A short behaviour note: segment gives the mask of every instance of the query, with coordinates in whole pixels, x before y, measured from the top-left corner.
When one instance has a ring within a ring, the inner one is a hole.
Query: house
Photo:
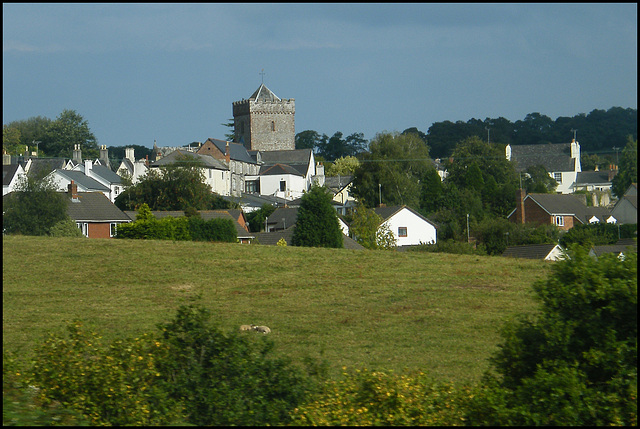
[[[261,164],[258,176],[247,176],[245,179],[247,183],[247,189],[259,189],[260,195],[271,195],[290,200],[301,197],[303,193],[309,190],[313,182],[313,178],[316,174],[314,156],[311,149],[260,151]]]
[[[111,201],[114,202],[118,195],[124,190],[124,186],[122,182],[122,178],[116,173],[111,170],[108,166],[104,165],[104,161],[83,160],[85,162],[76,164],[69,171],[80,172],[86,176],[95,180],[109,189],[108,196]],[[67,171],[68,168],[63,171]]]
[[[583,171],[578,173],[572,192],[579,191],[585,191],[589,193],[593,206],[601,206],[605,207],[610,205],[611,201],[611,189],[613,177],[617,174],[617,170],[600,170],[596,169],[595,171]]]
[[[398,247],[423,244],[435,244],[437,241],[437,225],[423,216],[413,209],[405,205],[400,206],[384,207],[374,208],[374,212],[383,219],[381,225],[387,225],[394,236]]]
[[[143,176],[148,172],[148,160],[141,159],[137,161],[135,159],[134,148],[125,148],[125,158],[121,162],[119,166],[116,170],[116,173],[121,177],[127,177],[131,179],[132,184],[138,183]]]
[[[596,259],[600,256],[604,254],[611,253],[616,254],[618,258],[624,258],[626,253],[633,252],[637,252],[637,239],[620,239],[616,244],[610,245],[597,245],[592,247],[589,252],[589,256],[591,256]]]
[[[523,174],[528,168],[540,165],[544,166],[549,175],[557,181],[558,185],[556,191],[563,194],[572,193],[575,188],[577,179],[577,174],[581,172],[580,155],[580,145],[574,138],[571,143],[561,144],[517,145],[507,145],[505,150],[507,159],[515,164],[516,171]]]
[[[622,198],[619,199],[611,210],[611,215],[615,217],[620,224],[637,224],[637,183],[632,183]]]
[[[62,192],[68,189],[69,185],[73,182],[79,192],[101,192],[112,202],[115,200],[111,198],[111,188],[86,175],[83,171],[56,169],[47,176],[51,179],[58,190]]]
[[[249,154],[244,145],[210,138],[200,146],[196,153],[205,155],[209,155],[218,160],[225,163],[229,169],[230,175],[230,194],[234,196],[239,196],[243,193],[260,192],[259,186],[255,181],[251,181],[247,187],[245,180],[245,176],[258,176],[260,169],[258,162]]]
[[[594,221],[616,223],[606,208],[598,207],[588,208],[581,199],[574,195],[568,194],[527,194],[523,189],[519,189],[516,194],[516,208],[507,216],[508,220],[517,223],[528,223],[556,225],[561,230],[570,230],[574,225],[593,223]]]
[[[336,176],[325,176],[324,185],[333,195],[333,201],[338,204],[335,205],[338,214],[345,215],[357,206],[357,201],[350,193],[353,179],[353,175],[342,176],[338,175]]]
[[[203,220],[220,219],[230,219],[233,223],[236,230],[238,241],[242,244],[250,244],[255,237],[254,233],[249,232],[248,226],[244,214],[241,210],[236,210],[229,209],[225,210],[201,210],[197,212]],[[161,219],[165,217],[172,217],[176,218],[185,216],[185,211],[150,211],[157,219]],[[131,221],[136,221],[137,211],[126,211],[124,212]]]
[[[274,196],[254,194],[252,193],[241,193],[239,197],[233,196],[221,196],[225,200],[239,205],[246,214],[261,208],[265,204],[269,204],[275,207],[283,207],[288,204],[288,201],[283,198]]]
[[[507,247],[507,249],[503,252],[502,256],[516,258],[535,259],[549,261],[557,261],[565,258],[564,250],[557,244],[537,244],[535,245],[524,245]]]
[[[118,224],[132,221],[126,214],[119,209],[101,192],[79,192],[75,182],[71,181],[68,187],[66,194],[68,202],[67,213],[71,219],[75,221],[77,225],[85,236],[89,238],[110,238],[115,236]]]
[[[184,149],[179,149],[173,151],[157,160],[150,163],[149,168],[155,169],[173,164],[182,161],[188,161],[199,162],[201,165],[200,169],[203,174],[205,182],[211,187],[212,192],[222,195],[230,195],[230,172],[228,167],[222,162],[209,155],[203,155]]]
[[[294,226],[297,220],[298,207],[280,207],[275,210],[265,221],[266,225],[265,232],[272,232],[285,230],[292,226]]]
[[[3,165],[3,196],[13,191],[21,179],[21,178],[26,176],[24,170],[20,164],[12,164],[10,165]]]

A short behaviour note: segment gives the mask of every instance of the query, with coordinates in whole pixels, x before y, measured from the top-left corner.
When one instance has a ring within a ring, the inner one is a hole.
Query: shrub
[[[148,334],[132,340],[118,340],[106,345],[97,333],[87,331],[79,320],[68,325],[68,337],[51,335],[37,351],[32,370],[31,380],[39,389],[39,399],[46,406],[57,404],[80,413],[93,425],[151,425],[181,423],[182,408],[178,401],[169,398],[158,383],[161,375],[157,367],[157,358],[167,346]]]
[[[60,221],[51,227],[49,231],[49,235],[53,237],[84,237],[81,230],[77,226],[75,221],[69,218]]]
[[[313,385],[303,373],[284,359],[268,357],[274,344],[264,337],[253,337],[254,344],[234,331],[227,336],[209,322],[210,314],[205,308],[194,305],[180,307],[174,321],[159,325],[163,333],[163,343],[168,345],[167,353],[158,368],[163,375],[164,389],[175,399],[184,401],[189,423],[200,425],[266,425],[285,424],[290,420],[289,412],[301,403]]]
[[[491,361],[495,373],[488,373],[485,382],[475,400],[470,402],[468,418],[472,424],[509,425],[636,425],[637,419],[637,253],[631,252],[622,260],[611,254],[602,256],[595,260],[589,257],[585,248],[573,247],[570,253],[571,258],[554,264],[551,276],[545,281],[536,283],[533,288],[542,304],[539,315],[508,324],[503,331],[504,341]]]
[[[456,391],[451,384],[435,384],[423,373],[400,375],[364,369],[343,373],[343,379],[327,382],[323,391],[306,403],[296,408],[292,414],[294,424],[301,425],[352,425],[356,426],[403,425],[458,425],[463,423],[460,406],[462,398],[469,394],[466,388]]]

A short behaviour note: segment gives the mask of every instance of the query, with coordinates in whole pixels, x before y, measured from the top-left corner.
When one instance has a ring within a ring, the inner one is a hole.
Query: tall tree
[[[316,152],[318,147],[323,141],[329,138],[325,135],[321,136],[318,132],[311,130],[307,130],[296,134],[295,139],[295,149],[305,149],[309,148]]]
[[[353,194],[364,202],[365,206],[372,207],[376,205],[380,198],[384,204],[390,205],[403,204],[417,208],[419,204],[419,198],[420,180],[429,168],[433,168],[429,153],[429,148],[419,136],[413,133],[403,135],[397,132],[377,134],[370,143],[368,151],[361,154],[361,164],[354,174],[352,189]]]
[[[45,154],[41,145],[35,142],[43,142],[46,136],[46,132],[52,121],[49,118],[38,116],[22,120],[13,121],[3,126],[3,147],[4,145],[4,130],[15,130],[19,131],[17,142],[15,139],[16,134],[11,134],[13,143],[11,152],[7,149],[10,154],[23,154],[25,150],[25,145],[34,150],[38,149],[39,155]],[[10,131],[10,133],[15,133],[15,131]]]
[[[14,192],[10,193],[3,202],[3,230],[9,234],[34,235],[48,235],[53,227],[60,221],[69,220],[67,213],[67,201],[64,193],[59,192],[51,179],[39,179],[23,176],[18,183]]]
[[[65,109],[48,127],[45,135],[40,146],[49,156],[71,158],[75,144],[79,144],[84,158],[97,158],[99,154],[97,139],[91,131],[87,121],[79,114],[74,110]]]
[[[637,183],[637,138],[635,141],[630,135],[628,138],[627,144],[623,150],[620,158],[619,173],[614,178],[612,182],[612,193],[619,198],[621,198],[632,183]]]
[[[343,235],[339,225],[337,214],[332,204],[332,198],[326,188],[313,185],[311,189],[302,196],[292,240],[293,246],[322,247],[339,248],[343,247]]]
[[[365,150],[368,142],[363,137],[363,133],[354,133],[343,139],[343,133],[338,131],[329,139],[324,138],[319,141],[317,145],[318,154],[328,161],[333,161],[341,157],[351,156],[355,156]]]

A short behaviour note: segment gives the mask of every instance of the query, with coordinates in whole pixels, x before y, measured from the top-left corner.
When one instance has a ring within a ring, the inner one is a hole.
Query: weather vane
[[[262,71],[259,73],[262,77],[262,83],[264,83],[264,73],[265,75],[264,70],[263,68]]]

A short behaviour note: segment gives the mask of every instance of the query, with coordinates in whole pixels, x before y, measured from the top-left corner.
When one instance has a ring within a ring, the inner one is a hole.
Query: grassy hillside
[[[207,243],[129,240],[97,240],[36,237],[3,237],[3,347],[26,358],[47,332],[63,332],[66,322],[75,318],[83,319],[106,337],[125,337],[155,330],[155,324],[172,318],[177,307],[198,295],[224,331],[236,331],[241,324],[258,324],[270,326],[277,351],[296,359],[306,356],[322,356],[329,361],[333,374],[337,374],[342,366],[397,370],[420,369],[441,380],[476,382],[488,365],[487,359],[499,342],[498,330],[504,320],[515,315],[535,311],[530,285],[549,271],[549,263],[491,257],[406,252],[366,251]],[[260,334],[249,332],[257,341]]]

